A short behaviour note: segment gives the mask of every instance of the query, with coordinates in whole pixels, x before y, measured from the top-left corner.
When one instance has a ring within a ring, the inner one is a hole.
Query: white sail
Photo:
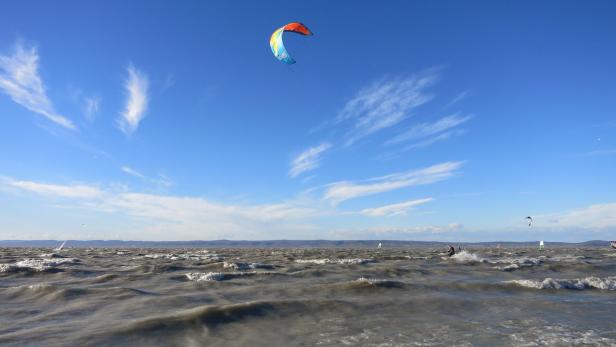
[[[542,239],[539,244],[539,250],[543,250],[544,248],[544,242]]]
[[[63,249],[67,241],[66,240],[57,248],[55,249],[58,251],[59,251]]]
[[[382,247],[382,243],[379,243],[377,247],[379,249],[383,248]]]

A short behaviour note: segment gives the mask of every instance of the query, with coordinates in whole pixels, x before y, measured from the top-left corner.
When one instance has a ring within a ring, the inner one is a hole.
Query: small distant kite
[[[532,224],[534,222],[532,217],[528,216],[524,219],[528,220],[528,226],[530,227]]]
[[[296,62],[288,53],[284,46],[282,39],[284,32],[292,32],[306,36],[310,36],[314,34],[303,24],[298,22],[293,22],[283,26],[279,28],[271,35],[270,40],[270,46],[272,51],[276,58],[282,62],[290,65]]]

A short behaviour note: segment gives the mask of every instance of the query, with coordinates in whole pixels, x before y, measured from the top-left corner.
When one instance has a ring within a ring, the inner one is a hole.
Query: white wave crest
[[[21,261],[15,263],[7,264],[0,264],[0,273],[12,272],[25,271],[31,271],[40,272],[47,271],[56,267],[62,264],[73,264],[79,261],[74,258],[43,258],[41,259],[25,259]]]
[[[450,259],[452,259],[458,262],[463,263],[480,263],[485,262],[487,261],[483,258],[474,253],[467,252],[466,250],[462,250],[461,252],[457,253],[450,257]]]
[[[295,262],[297,263],[320,264],[318,265],[329,264],[341,264],[345,265],[352,264],[360,264],[358,265],[374,262],[374,259],[353,258],[339,259],[332,259],[326,258],[324,259],[296,259]]]
[[[142,257],[154,259],[177,260],[205,261],[209,261],[216,262],[224,260],[224,257],[219,256],[215,254],[205,251],[182,253],[159,253],[147,254]]]
[[[504,258],[493,260],[488,260],[489,263],[494,264],[510,264],[505,266],[495,268],[505,271],[514,271],[522,268],[535,266],[543,263],[543,259],[535,258],[521,257],[523,258]]]
[[[356,280],[356,282],[365,283],[367,283],[372,285],[380,283],[388,282],[388,280],[382,279],[370,278],[362,277],[361,277]]]
[[[588,277],[581,279],[559,279],[547,278],[542,281],[532,280],[515,280],[504,282],[509,283],[524,287],[538,289],[568,289],[581,290],[588,289],[611,290],[616,290],[616,276],[603,278],[595,277]]]
[[[248,276],[265,275],[283,275],[279,272],[267,271],[250,271],[246,272],[238,271],[233,272],[212,272],[202,273],[198,272],[192,273],[187,273],[185,276],[191,281],[199,282],[206,281],[210,282],[213,281],[220,281],[232,279],[238,277]]]
[[[231,268],[235,270],[260,269],[258,268],[267,269],[272,269],[273,267],[272,265],[259,263],[242,263],[224,262],[223,267],[224,268]]]
[[[224,279],[224,274],[220,272],[210,272],[206,273],[187,273],[186,276],[189,280],[197,282],[208,281],[206,282],[215,281],[220,281]]]

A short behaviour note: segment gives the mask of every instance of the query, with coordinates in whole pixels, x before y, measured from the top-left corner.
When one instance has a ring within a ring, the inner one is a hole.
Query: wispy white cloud
[[[464,225],[457,223],[451,223],[447,225],[433,225],[411,226],[382,226],[366,228],[333,230],[333,234],[338,238],[347,239],[378,240],[428,240],[432,241],[436,239],[450,238],[459,240],[460,233],[465,230]]]
[[[448,131],[437,135],[433,137],[424,139],[424,140],[416,142],[404,147],[403,150],[410,150],[420,148],[427,147],[431,145],[448,139],[452,137],[461,135],[466,132],[463,130],[451,130],[453,131]]]
[[[143,174],[137,170],[127,166],[123,166],[119,169],[125,173],[132,176],[140,179],[146,182],[159,186],[166,187],[170,187],[174,184],[172,180],[165,175],[161,174],[155,178],[149,177]]]
[[[127,134],[130,134],[138,128],[140,122],[145,116],[147,110],[149,99],[148,92],[149,84],[147,75],[146,75],[131,65],[127,69],[128,75],[124,86],[127,93],[127,98],[125,108],[118,121],[121,130]]]
[[[103,189],[89,185],[64,185],[15,180],[10,178],[4,178],[0,183],[0,187],[16,189],[51,198],[70,198],[74,208],[80,208],[102,213],[115,213],[127,215],[142,221],[147,225],[165,226],[168,231],[181,230],[190,234],[185,236],[194,239],[207,239],[219,234],[222,230],[227,235],[239,235],[244,238],[251,232],[262,232],[270,230],[272,226],[282,228],[289,227],[293,229],[310,229],[308,225],[300,222],[318,214],[317,210],[290,202],[274,204],[225,204],[198,197],[138,193],[129,191],[124,188],[118,190],[113,188]],[[162,238],[177,239],[175,234]],[[146,233],[142,238],[150,238]]]
[[[419,205],[424,204],[433,200],[433,198],[424,198],[422,199],[411,200],[399,203],[382,206],[380,207],[363,209],[360,213],[370,216],[389,216],[402,215],[415,207]]]
[[[444,140],[454,135],[458,135],[463,132],[459,130],[455,131],[452,130],[463,124],[472,118],[472,116],[462,116],[459,114],[454,114],[442,118],[432,123],[425,123],[419,124],[385,142],[386,145],[391,145],[414,140],[426,139],[410,146],[411,148],[424,147],[432,144],[436,142]]]
[[[289,172],[289,176],[293,178],[305,172],[316,169],[320,163],[320,159],[322,154],[332,146],[328,143],[322,143],[320,145],[308,148],[308,149],[298,155],[291,163],[291,167]]]
[[[85,97],[83,103],[84,101],[84,107],[83,105],[84,113],[85,115],[87,120],[91,123],[94,121],[99,112],[100,108],[101,101],[100,97],[95,96],[93,97]]]
[[[451,223],[447,225],[429,225],[425,226],[405,227],[378,227],[366,229],[376,234],[382,235],[401,234],[434,233],[441,233],[454,231],[458,231],[464,228],[463,224],[457,223]]]
[[[411,186],[422,185],[428,184],[444,180],[453,176],[459,168],[461,168],[464,162],[446,162],[417,170],[413,170],[370,179],[360,183],[346,181],[336,182],[328,185],[324,194],[324,199],[334,205],[338,204],[346,200],[385,192]]]
[[[437,70],[433,69],[409,78],[399,78],[382,80],[360,91],[349,101],[345,105],[336,118],[336,124],[344,122],[352,122],[352,128],[347,134],[346,145],[350,145],[364,137],[384,129],[394,126],[410,116],[412,110],[426,103],[432,99],[432,95],[427,93],[427,89],[435,83],[438,78]]]
[[[62,185],[42,183],[27,181],[22,181],[10,179],[3,179],[5,185],[11,187],[45,196],[86,199],[91,198],[98,198],[103,196],[103,192],[98,187],[85,185]]]
[[[596,204],[585,207],[557,213],[545,214],[533,216],[534,224],[534,228],[544,228],[564,230],[569,229],[595,229],[616,228],[616,203],[606,203],[602,204]]]
[[[145,176],[136,170],[131,168],[127,166],[122,166],[120,169],[127,174],[139,178],[145,178]]]
[[[0,55],[0,89],[10,97],[15,102],[31,111],[39,114],[64,127],[71,129],[75,129],[74,124],[70,120],[56,112],[51,102],[46,93],[46,88],[39,73],[39,56],[36,47],[24,47],[19,41],[9,55]]]
[[[469,96],[470,92],[469,90],[466,90],[459,93],[449,102],[443,107],[445,108],[454,105],[460,102],[465,99]]]

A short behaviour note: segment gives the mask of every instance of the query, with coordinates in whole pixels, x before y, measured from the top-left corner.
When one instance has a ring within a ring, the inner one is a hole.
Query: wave
[[[15,263],[4,264],[0,264],[0,273],[4,273],[19,272],[23,271],[28,272],[43,272],[52,270],[56,269],[59,265],[66,264],[73,264],[79,262],[79,260],[74,258],[46,258],[38,259],[32,258],[34,259],[26,259],[19,261]]]
[[[563,289],[582,290],[587,289],[610,290],[616,290],[616,276],[601,278],[592,276],[580,279],[559,279],[547,278],[542,281],[534,280],[517,280],[507,281],[503,283],[512,284],[526,288],[541,289]]]
[[[351,288],[359,289],[368,287],[387,288],[401,288],[405,287],[405,283],[399,281],[384,279],[369,278],[361,277],[356,280],[350,283]]]
[[[536,266],[542,264],[543,260],[539,258],[520,257],[522,258],[504,258],[493,260],[488,260],[489,263],[494,264],[508,264],[508,265],[496,267],[498,269],[505,271],[513,271],[518,270],[522,268],[526,268]]]
[[[338,301],[330,300],[276,300],[274,301],[257,301],[226,305],[202,306],[186,310],[182,310],[172,314],[153,316],[139,319],[126,324],[118,325],[110,331],[100,332],[103,338],[111,336],[115,338],[122,336],[136,336],[149,338],[153,337],[150,333],[159,334],[163,333],[167,336],[175,332],[196,329],[202,333],[204,328],[214,329],[219,326],[252,318],[258,318],[273,315],[282,316],[290,314],[303,314],[310,311],[334,310],[343,303]]]
[[[616,339],[604,337],[596,331],[592,330],[579,331],[574,326],[552,325],[542,325],[539,327],[528,327],[522,332],[514,332],[509,336],[515,345],[526,346],[611,346],[616,346]]]
[[[158,253],[146,254],[142,257],[153,259],[178,260],[206,261],[218,262],[224,260],[224,257],[211,253],[202,251],[200,252],[176,253]]]
[[[273,269],[274,267],[273,265],[258,263],[254,263],[228,262],[224,262],[223,267],[224,268],[231,268],[235,270],[240,270],[257,269],[261,268],[262,269]]]
[[[313,264],[323,265],[326,264],[339,264],[346,265],[351,264],[358,265],[370,263],[375,261],[374,259],[354,258],[331,259],[327,258],[321,258],[319,259],[296,259],[295,261],[296,263]]]
[[[209,272],[205,273],[201,272],[187,273],[185,276],[188,280],[196,282],[213,282],[227,280],[240,277],[260,275],[283,275],[279,272],[264,271],[260,271],[244,272],[238,271],[236,272]]]
[[[474,253],[471,253],[465,250],[461,250],[463,251],[457,253],[450,257],[450,259],[454,260],[454,261],[462,263],[482,263],[487,261],[483,258]]]
[[[41,283],[40,284],[24,285],[15,287],[7,288],[5,294],[12,299],[38,299],[45,298],[50,301],[71,299],[76,297],[88,295],[94,295],[98,297],[108,296],[112,296],[116,298],[120,297],[140,295],[150,295],[155,294],[138,289],[123,287],[93,288],[64,288],[60,286],[51,284]]]

